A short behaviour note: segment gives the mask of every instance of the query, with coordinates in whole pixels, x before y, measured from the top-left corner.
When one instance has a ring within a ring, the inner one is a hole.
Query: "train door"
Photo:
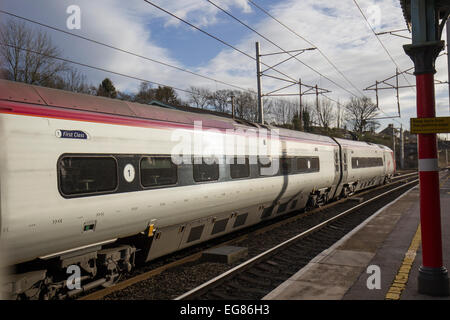
[[[337,146],[334,151],[334,158],[335,176],[334,183],[332,183],[336,185],[340,183],[342,170],[340,162],[341,162],[341,156],[339,148]]]
[[[342,183],[346,183],[348,180],[348,152],[347,148],[342,148]]]

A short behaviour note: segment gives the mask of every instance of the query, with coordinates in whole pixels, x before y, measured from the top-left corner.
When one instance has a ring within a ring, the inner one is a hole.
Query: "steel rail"
[[[260,261],[278,250],[287,246],[295,241],[312,233],[326,226],[344,216],[368,204],[397,190],[419,181],[418,179],[417,179],[383,193],[353,207],[299,234],[266,251],[248,260],[237,266],[214,278],[176,298],[173,300],[181,300],[189,298],[201,291],[206,290],[215,284],[224,280]]]
[[[77,300],[98,300],[110,294],[124,289],[135,284],[148,279],[174,267],[180,266],[186,263],[195,261],[201,258],[203,252],[201,251],[185,257],[181,259],[159,267],[122,281],[110,287],[104,288],[81,297]],[[296,215],[292,217],[287,217],[284,219],[267,226],[258,229],[251,232],[251,234],[256,235],[269,231],[272,229],[297,220],[309,215],[316,213],[321,210],[331,207],[343,202],[352,200],[352,196],[347,198],[341,199],[304,213]],[[246,239],[249,234],[245,234],[235,238],[222,242],[215,247],[226,245],[233,243],[239,242]],[[384,188],[386,185],[382,185],[356,194],[357,196],[361,196],[370,192]],[[418,171],[391,178],[395,180],[418,174]],[[400,184],[401,180],[398,181],[393,181],[387,185]]]

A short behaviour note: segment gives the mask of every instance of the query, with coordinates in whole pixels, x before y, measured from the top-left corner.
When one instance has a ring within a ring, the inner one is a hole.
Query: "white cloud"
[[[267,9],[281,21],[319,47],[360,91],[380,80],[387,78],[395,74],[395,66],[369,28],[352,0],[340,1],[314,0],[285,0],[275,2]],[[31,2],[23,0],[2,1],[1,7],[36,20],[60,27],[65,27],[65,8],[71,4],[78,4],[82,10],[82,35],[168,63],[184,67],[167,45],[155,42],[158,29],[149,29],[149,22],[161,20],[161,26],[169,30],[173,28],[186,33],[186,37],[192,36],[191,28],[184,26],[177,20],[141,1],[136,2],[72,0]],[[147,61],[53,32],[49,32],[57,45],[64,50],[64,56],[85,63],[184,89],[190,86],[204,86],[213,89],[223,89],[223,85],[184,73]],[[223,49],[205,64],[197,66],[193,71],[246,88],[256,88],[256,73],[254,60],[209,39],[204,45],[213,45]],[[311,46],[250,5],[246,0],[211,0],[220,6],[244,18],[258,17],[258,23],[248,23],[287,51]],[[154,1],[170,11],[213,33],[219,22],[221,26],[236,23],[206,1],[191,0],[175,1],[160,1]],[[377,31],[405,28],[403,16],[396,0],[357,0],[363,10],[370,19],[373,12],[381,14]],[[329,96],[344,103],[351,95],[299,62],[293,60],[277,68],[296,79],[301,78],[303,83],[319,86],[333,91]],[[316,70],[352,92],[357,92],[317,51],[309,51],[298,57]],[[253,56],[255,52],[255,41],[260,41],[262,54],[281,50],[242,27],[243,33],[234,35],[233,45]],[[411,61],[401,47],[409,40],[386,35],[379,37],[402,70],[412,67]],[[119,90],[136,91],[140,82],[109,74],[83,69],[93,83],[99,83],[105,76],[110,76]],[[402,112],[402,124],[409,126],[409,117],[415,116],[415,90],[401,89],[400,93]],[[380,94],[380,105],[387,114],[395,114],[397,109],[395,91],[385,91]],[[448,86],[436,86],[438,112],[448,112]],[[447,80],[446,58],[438,59],[436,79]],[[273,90],[286,84],[269,78],[263,78],[264,92]],[[270,65],[281,60],[287,56],[268,56],[262,61]],[[415,84],[414,76],[407,76],[409,83]],[[364,92],[369,96],[375,100],[374,92]],[[408,85],[402,76],[399,85]],[[166,42],[177,41],[168,37]],[[291,90],[297,93],[298,87]]]

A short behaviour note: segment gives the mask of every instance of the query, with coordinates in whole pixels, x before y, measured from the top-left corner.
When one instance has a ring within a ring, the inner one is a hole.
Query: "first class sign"
[[[411,118],[410,121],[411,133],[416,134],[444,133],[450,133],[450,117],[437,117],[433,118]]]
[[[69,139],[88,139],[88,135],[84,132],[79,130],[61,130],[61,129],[56,131],[56,137],[60,138]]]

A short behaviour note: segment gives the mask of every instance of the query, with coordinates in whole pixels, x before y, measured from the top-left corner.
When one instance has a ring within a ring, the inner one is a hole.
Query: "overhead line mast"
[[[357,96],[352,92],[347,89],[328,77],[324,75],[319,71],[315,69],[306,63],[302,61],[288,51],[287,51],[277,44],[247,24],[216,4],[210,0],[205,0],[241,24],[267,41],[281,50],[285,53],[289,55],[296,60],[314,72],[318,74],[322,77],[326,79],[335,85],[353,96]]]
[[[265,9],[251,0],[248,0],[248,2],[257,8],[271,18],[296,36],[309,44],[317,49],[318,51],[325,59],[352,87],[362,96],[364,95],[362,91],[353,84],[345,75],[331,60],[319,47],[299,34],[291,28],[282,22],[271,14]]]
[[[208,36],[238,52],[255,61],[257,60],[254,57],[247,53],[241,50],[212,34],[208,32],[181,18],[167,10],[159,6],[148,0],[143,0],[143,1],[152,6],[163,12],[184,23],[204,34]],[[276,69],[272,69],[276,72],[296,82],[295,78],[291,77],[288,75]],[[269,66],[263,63],[262,63],[263,65],[267,66]]]

